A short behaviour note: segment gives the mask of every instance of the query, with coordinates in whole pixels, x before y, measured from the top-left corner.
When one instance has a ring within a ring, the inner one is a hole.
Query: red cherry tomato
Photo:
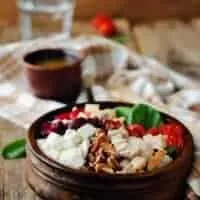
[[[109,22],[107,21],[112,22],[112,20],[109,16],[105,15],[97,15],[97,17],[96,15],[92,21],[92,25],[97,29],[99,29],[99,27],[105,22]]]
[[[184,139],[183,135],[184,133],[184,129],[181,124],[175,123],[168,123],[170,124],[165,124],[160,127],[160,132],[165,135],[167,136],[167,140],[168,146],[174,146],[179,148],[183,148],[184,144]]]
[[[157,128],[151,128],[146,132],[149,134],[155,136],[160,134],[160,130]]]
[[[129,125],[127,128],[130,136],[133,136],[140,137],[144,136],[146,131],[144,127],[142,125],[138,124],[131,124],[133,125]]]
[[[41,132],[43,136],[47,136],[52,132],[57,132],[57,126],[56,125],[51,123],[52,122],[46,122],[42,124],[41,128]]]
[[[109,37],[115,35],[117,33],[117,29],[114,23],[109,21],[105,21],[107,22],[102,23],[98,29],[100,33],[104,36]]]

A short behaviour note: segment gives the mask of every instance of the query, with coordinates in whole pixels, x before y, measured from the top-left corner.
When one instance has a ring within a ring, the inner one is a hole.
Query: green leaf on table
[[[126,44],[128,41],[128,37],[126,35],[122,34],[118,34],[118,35],[112,37],[111,39],[121,44]]]
[[[8,159],[15,159],[22,158],[26,156],[26,152],[25,148],[26,144],[26,140],[24,139],[20,139],[16,140],[8,144],[3,148],[1,153],[3,157],[3,158]]]
[[[160,112],[151,107],[151,106],[143,104],[136,104],[136,105],[130,108],[131,107],[117,107],[115,110],[116,116],[119,117],[124,117],[127,124],[140,124],[142,125],[147,129],[155,127],[159,127],[163,122],[163,118]]]

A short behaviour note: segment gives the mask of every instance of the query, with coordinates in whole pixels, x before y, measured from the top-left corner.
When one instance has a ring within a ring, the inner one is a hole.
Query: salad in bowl
[[[78,104],[59,109],[46,114],[34,122],[29,130],[28,137],[26,171],[26,177],[29,184],[37,194],[46,199],[64,200],[70,195],[80,198],[84,196],[90,199],[127,199],[134,198],[138,199],[159,200],[180,200],[183,196],[187,177],[191,169],[193,158],[193,144],[191,134],[183,124],[174,118],[153,108],[152,106],[144,104],[135,104],[111,102],[99,102],[92,104]]]
[[[184,127],[177,122],[166,119],[157,111],[148,105],[140,104],[131,107],[125,106],[120,106],[110,109],[100,109],[99,104],[86,104],[83,108],[73,107],[71,111],[60,113],[51,120],[43,123],[40,132],[41,137],[37,141],[39,148],[50,158],[68,167],[76,169],[88,169],[89,171],[111,173],[145,173],[165,166],[174,161],[181,152],[184,147]]]

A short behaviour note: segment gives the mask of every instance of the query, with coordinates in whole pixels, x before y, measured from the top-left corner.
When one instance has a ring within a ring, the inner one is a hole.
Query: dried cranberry
[[[83,118],[78,118],[73,120],[69,123],[69,124],[68,128],[73,129],[77,129],[81,127],[82,126],[87,123],[87,119]]]
[[[46,122],[42,124],[41,129],[41,135],[44,136],[48,136],[50,133],[51,132],[53,131],[51,126],[51,122]]]
[[[66,128],[66,126],[61,122],[63,121],[56,121],[58,122],[54,122],[50,125],[52,125],[52,127],[56,130],[54,131],[60,135],[64,135]]]
[[[80,112],[83,112],[83,108],[80,108],[74,107],[70,113],[69,114],[69,119],[73,120],[76,119]]]
[[[104,126],[102,120],[98,119],[100,118],[95,117],[94,118],[90,118],[87,120],[88,122],[89,123],[95,127],[98,128],[103,128]]]
[[[47,136],[52,132],[56,132],[58,134],[63,135],[65,132],[66,128],[64,124],[60,121],[54,121],[50,122],[47,122],[43,124],[41,130],[42,128],[41,132],[42,136]]]

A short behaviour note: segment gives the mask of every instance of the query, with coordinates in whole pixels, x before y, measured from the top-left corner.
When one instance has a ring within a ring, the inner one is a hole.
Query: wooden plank
[[[190,61],[195,54],[200,51],[199,33],[193,28],[191,24],[179,21],[173,21],[160,21],[150,25],[138,25],[133,28],[133,33],[136,37],[139,45],[143,50],[145,54],[150,56],[154,56],[160,60],[165,63],[170,63],[171,65],[171,60],[174,53],[180,55],[180,59],[184,60],[187,56]],[[181,57],[182,54],[182,59]]]
[[[190,18],[195,16],[199,16],[200,12],[200,1],[196,0],[179,0],[175,1],[169,0],[151,0],[153,1],[146,0],[134,1],[124,0],[124,6],[121,10],[121,15],[132,20],[137,23],[140,21],[145,22],[155,20],[167,19],[172,18]]]
[[[75,14],[77,18],[81,19],[85,18],[90,18],[98,13],[107,13],[113,16],[124,17],[128,18],[134,21],[143,21],[156,20],[165,18],[175,17],[173,18],[182,17],[187,17],[200,16],[200,1],[196,0],[175,0],[177,1],[169,0],[139,0],[141,1],[135,0],[108,0],[110,1],[104,0],[99,1],[97,0],[77,0]],[[17,0],[1,0],[0,15],[0,19],[1,19],[9,23],[17,23],[18,19],[17,14],[18,16],[18,11],[16,5]]]
[[[147,24],[134,26],[133,29],[132,33],[134,36],[135,40],[138,45],[138,48],[140,48],[143,54],[148,55],[146,56],[151,56],[155,57],[165,63],[167,63],[167,55],[169,47],[168,34],[170,27],[169,23],[164,21],[165,22],[160,22],[152,24]]]
[[[28,187],[25,181],[24,176],[24,160],[20,159],[21,160],[4,160],[0,155],[0,164],[1,162],[0,169],[0,199],[3,200],[40,200],[36,196]],[[0,148],[2,148],[4,144],[14,139],[24,137],[26,132],[22,129],[14,125],[6,120],[0,119]]]
[[[175,70],[191,76],[193,78],[200,77],[200,70],[196,67],[192,66],[192,62],[200,63],[200,50],[199,33],[192,27],[191,23],[182,22],[177,20],[171,20],[169,21],[159,21],[150,25],[138,25],[133,28],[133,34],[137,40],[138,45],[145,55],[152,56],[156,57],[158,59],[162,62],[167,64]]]

